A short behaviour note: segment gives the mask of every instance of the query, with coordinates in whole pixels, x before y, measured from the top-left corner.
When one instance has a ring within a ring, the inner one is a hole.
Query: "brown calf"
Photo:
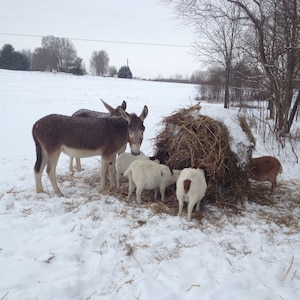
[[[282,173],[282,168],[281,164],[277,158],[270,156],[261,156],[263,157],[253,158],[250,161],[250,170],[249,175],[248,173],[249,178],[259,181],[268,181],[272,183],[271,192],[275,192],[276,186],[277,185],[276,181],[277,175]]]

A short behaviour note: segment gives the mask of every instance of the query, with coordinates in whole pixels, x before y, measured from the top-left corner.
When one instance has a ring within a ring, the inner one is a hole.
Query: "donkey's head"
[[[124,99],[121,105],[122,106],[116,106],[118,107],[114,108],[107,103],[103,100],[101,99],[102,102],[108,111],[109,111],[110,117],[119,117],[121,116],[120,109],[120,108],[124,110],[125,111],[126,111],[127,105],[125,100]]]
[[[145,105],[140,115],[141,116],[138,116],[134,113],[130,114],[126,113],[122,108],[118,108],[121,115],[128,123],[128,141],[130,146],[131,152],[134,155],[139,155],[140,153],[140,147],[143,140],[143,135],[145,128],[143,124],[144,121],[148,114],[148,109],[146,105]]]

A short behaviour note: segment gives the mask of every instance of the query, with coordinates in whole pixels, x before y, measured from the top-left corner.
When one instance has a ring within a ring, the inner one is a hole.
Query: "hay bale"
[[[226,126],[221,122],[206,116],[200,114],[201,106],[197,105],[186,108],[183,108],[164,118],[160,124],[162,128],[158,134],[154,142],[154,153],[164,153],[164,163],[175,169],[182,169],[188,167],[205,167],[208,180],[208,188],[206,198],[222,205],[236,205],[237,202],[246,196],[248,183],[248,179],[246,174],[248,162],[252,155],[255,143],[254,138],[249,127],[244,119],[240,117],[240,124],[241,128],[246,135],[249,141],[248,145],[239,145],[239,148],[245,153],[234,153],[230,146],[232,139]],[[246,156],[246,160],[241,161],[241,155]]]

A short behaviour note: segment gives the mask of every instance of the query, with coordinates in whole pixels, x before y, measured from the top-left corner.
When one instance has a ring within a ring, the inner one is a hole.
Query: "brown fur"
[[[184,179],[184,190],[186,194],[188,191],[189,191],[191,183],[191,180],[190,179],[186,179],[185,181]]]
[[[143,122],[148,113],[148,108],[145,106],[140,116],[133,114],[128,115],[120,108],[122,118],[84,118],[72,117],[54,114],[46,116],[37,121],[33,126],[32,132],[36,147],[36,151],[37,159],[34,167],[37,192],[43,192],[41,177],[44,169],[47,164],[47,172],[55,193],[61,196],[63,195],[57,185],[56,178],[56,165],[61,152],[77,157],[100,155],[102,156],[101,163],[101,180],[100,189],[102,192],[105,188],[105,180],[109,164],[112,158],[122,146],[129,141],[130,145],[136,143],[131,149],[134,154],[139,154],[139,149],[143,136],[144,127]],[[115,187],[115,173],[110,175],[111,187]],[[139,136],[139,142],[130,141],[135,138],[135,134]]]
[[[101,99],[102,102],[105,107],[108,111],[109,112],[102,112],[91,110],[85,109],[81,109],[72,114],[73,117],[92,118],[100,118],[117,117],[121,117],[120,109],[126,110],[127,106],[127,104],[125,100],[123,100],[122,104],[114,108],[103,100]],[[76,159],[76,168],[79,173],[82,170],[80,158],[78,156]],[[70,157],[69,167],[69,171],[73,173],[73,157]],[[125,152],[126,147],[126,143],[119,149],[118,154]],[[115,168],[115,164],[116,156],[114,156],[112,160],[112,163],[109,168]]]
[[[37,137],[43,147],[47,153],[51,153],[55,151],[60,147],[65,146],[80,149],[96,150],[101,148],[102,155],[105,156],[117,151],[120,144],[123,145],[127,140],[127,134],[128,124],[124,119],[120,118],[110,119],[112,118],[102,118],[98,119],[88,118],[77,118],[61,115],[52,114],[45,117],[36,122],[33,127],[33,136]],[[114,135],[114,139],[110,138]]]
[[[166,164],[167,166],[167,162],[169,158],[169,155],[167,151],[163,149],[159,149],[154,156],[150,157],[150,160],[157,160],[161,163],[159,164]]]
[[[97,118],[112,117],[119,117],[121,116],[120,112],[120,108],[122,108],[125,112],[127,105],[125,100],[124,100],[121,105],[114,108],[107,103],[105,101],[101,99],[102,102],[108,111],[109,112],[100,112],[92,110],[85,109],[81,109],[72,114],[72,116],[78,117],[82,117],[86,118],[91,117]]]
[[[259,181],[268,181],[272,183],[271,191],[274,193],[277,185],[276,179],[277,175],[282,173],[282,168],[281,164],[277,158],[270,156],[262,156],[264,157],[252,158],[250,161],[250,167],[249,178]]]

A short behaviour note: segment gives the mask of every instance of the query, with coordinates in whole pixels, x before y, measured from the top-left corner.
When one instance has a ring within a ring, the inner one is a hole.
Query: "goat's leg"
[[[164,200],[166,186],[165,185],[161,185],[160,187],[161,201],[164,202],[165,202],[165,198]]]
[[[181,216],[182,214],[183,206],[184,202],[183,199],[179,198],[178,199],[179,207],[178,216]]]
[[[133,183],[131,172],[128,174],[129,182],[128,197],[128,203],[130,200],[131,196],[133,193],[136,187],[134,181]]]
[[[277,183],[276,184],[276,179],[275,179],[271,181],[272,185],[271,188],[271,192],[274,193],[276,189]]]
[[[197,201],[196,206],[196,211],[199,212],[200,210],[201,199]]]
[[[59,156],[60,156],[61,151],[60,150],[56,150],[58,151],[52,153],[48,155],[48,160],[46,172],[47,172],[49,178],[53,188],[55,194],[56,194],[59,196],[64,196],[60,190],[57,184],[56,175],[56,168]]]
[[[137,204],[141,204],[141,195],[144,188],[144,185],[139,185],[141,186],[137,186],[136,189],[136,198]]]
[[[191,221],[191,216],[195,203],[196,202],[192,200],[194,199],[189,199],[188,208],[187,220],[190,221]]]

